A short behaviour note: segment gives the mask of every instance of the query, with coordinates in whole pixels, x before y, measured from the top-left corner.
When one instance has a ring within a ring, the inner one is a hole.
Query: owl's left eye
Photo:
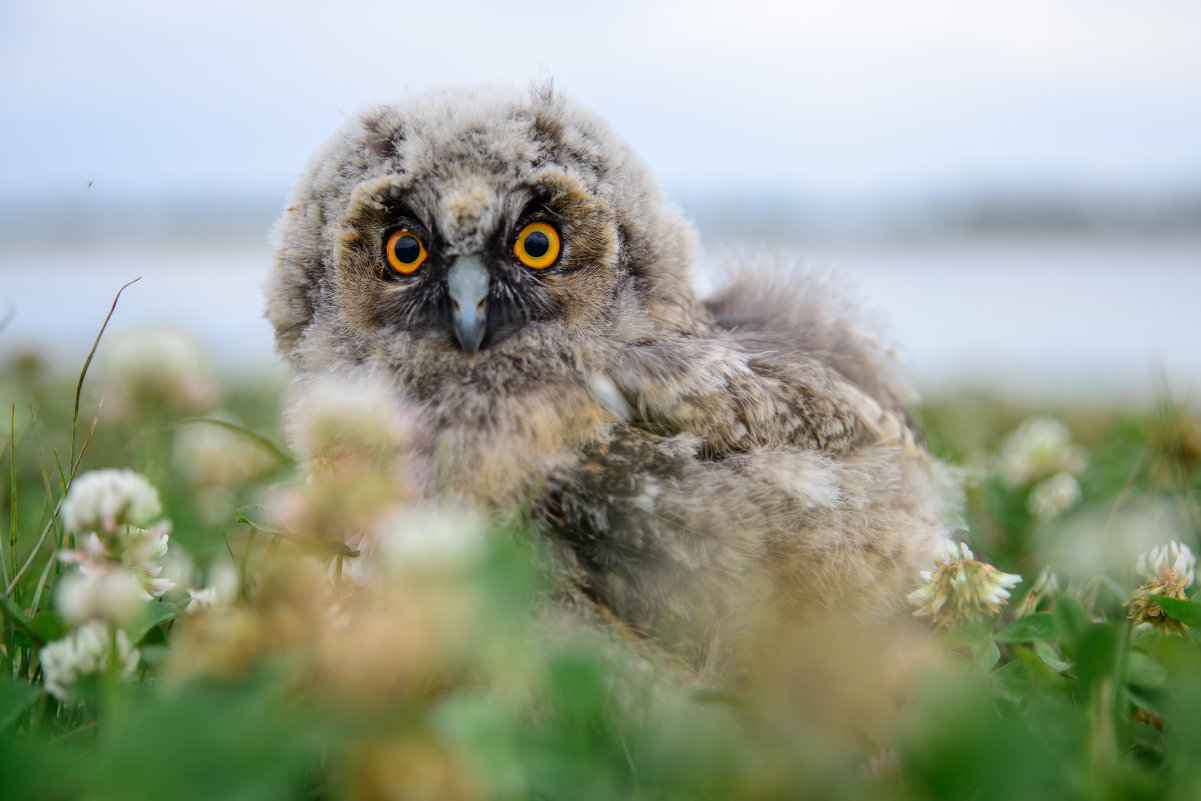
[[[415,271],[427,259],[427,253],[419,236],[408,229],[400,229],[390,235],[385,246],[385,252],[389,264],[396,272],[407,275]]]
[[[535,269],[543,269],[553,264],[560,252],[560,237],[554,227],[545,222],[538,221],[527,224],[520,232],[514,244],[513,252],[522,264]]]

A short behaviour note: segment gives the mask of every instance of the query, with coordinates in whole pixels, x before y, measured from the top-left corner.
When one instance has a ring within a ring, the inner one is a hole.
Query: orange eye
[[[427,259],[427,253],[421,240],[415,233],[405,228],[392,233],[388,239],[385,249],[387,259],[390,265],[396,272],[407,275],[415,271]]]
[[[522,229],[515,242],[513,250],[518,259],[526,266],[536,269],[543,269],[553,264],[560,252],[560,238],[558,233],[550,224],[538,221],[530,223]]]

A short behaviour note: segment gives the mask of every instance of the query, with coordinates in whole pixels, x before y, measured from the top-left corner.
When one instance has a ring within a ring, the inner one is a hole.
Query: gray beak
[[[447,274],[447,284],[451,305],[451,328],[464,352],[473,360],[486,331],[486,302],[489,286],[488,272],[476,254],[458,257]]]

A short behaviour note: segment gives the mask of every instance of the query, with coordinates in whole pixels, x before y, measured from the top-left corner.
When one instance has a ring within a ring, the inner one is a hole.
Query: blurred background
[[[0,366],[35,349],[65,369],[78,369],[118,287],[141,275],[123,297],[110,332],[167,324],[194,331],[226,369],[281,373],[261,306],[272,255],[267,231],[311,153],[354,110],[448,83],[487,82],[521,87],[545,79],[604,117],[636,150],[701,230],[705,252],[697,283],[706,287],[721,262],[766,248],[796,254],[814,268],[840,274],[882,318],[916,385],[926,393],[968,389],[1000,397],[1130,401],[1168,389],[1188,401],[1201,387],[1201,5],[1191,0],[1016,0],[802,3],[623,0],[602,4],[461,1],[451,4],[349,0],[336,4],[298,3],[9,0],[0,4],[0,339]]]

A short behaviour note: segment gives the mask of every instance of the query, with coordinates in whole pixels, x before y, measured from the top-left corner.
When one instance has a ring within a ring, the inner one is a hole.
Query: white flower
[[[1123,604],[1128,610],[1128,618],[1134,620],[1136,625],[1148,625],[1163,631],[1182,632],[1186,625],[1166,615],[1154,596],[1164,596],[1182,600],[1186,598],[1185,589],[1193,584],[1195,579],[1196,558],[1187,546],[1173,540],[1167,545],[1158,546],[1140,556],[1135,564],[1138,572],[1147,577],[1147,581],[1132,591]]]
[[[933,571],[922,571],[920,575],[925,584],[907,597],[910,603],[917,607],[914,616],[928,616],[938,628],[950,628],[952,624],[979,619],[985,615],[996,615],[1009,597],[1009,589],[1021,581],[1020,575],[1002,573],[991,565],[974,560],[974,555],[965,543],[944,542],[939,546]]]
[[[136,413],[136,409],[147,402],[168,403],[190,411],[201,411],[210,407],[218,396],[215,378],[203,345],[188,332],[177,328],[163,327],[150,329],[131,330],[113,335],[103,360],[102,371],[114,384],[112,405],[120,417]]]
[[[1056,418],[1034,417],[1023,422],[1018,428],[1007,436],[1001,446],[1002,474],[1009,485],[1020,485],[1061,472],[1066,472],[1076,475],[1082,472],[1088,461],[1085,452],[1080,446],[1072,444],[1070,431],[1066,424]]]
[[[217,588],[209,586],[202,589],[193,589],[189,591],[190,595],[190,599],[185,611],[190,615],[202,610],[217,607],[219,600]]]
[[[132,620],[144,602],[151,600],[151,595],[144,590],[139,578],[118,565],[108,565],[88,572],[70,573],[61,577],[57,585],[55,597],[57,608],[63,618],[73,623],[98,620],[119,624]]]
[[[237,568],[229,560],[219,560],[211,564],[207,572],[207,585],[203,588],[190,590],[190,600],[185,610],[189,615],[203,610],[229,605],[237,598],[240,584]]]
[[[1194,583],[1197,560],[1189,547],[1173,539],[1168,545],[1156,546],[1146,553],[1141,554],[1136,563],[1136,570],[1142,575],[1148,578],[1162,577],[1166,578],[1170,575],[1182,589],[1190,586]]]
[[[96,567],[109,560],[108,548],[95,532],[77,538],[77,549],[65,549],[59,552],[59,558],[63,563],[79,565],[86,572],[93,569],[100,569]]]
[[[151,572],[156,575],[161,569],[160,561],[167,555],[169,544],[169,525],[165,522],[148,529],[128,526],[109,537],[105,557],[110,560],[118,561],[133,569]]]
[[[112,534],[121,526],[149,526],[161,513],[162,509],[157,492],[145,477],[131,470],[109,468],[83,473],[73,481],[62,508],[63,522],[69,531],[81,535],[91,533]]]
[[[1079,482],[1073,474],[1065,471],[1060,472],[1036,485],[1027,498],[1027,506],[1032,515],[1039,519],[1048,520],[1057,517],[1079,502],[1083,496]]]
[[[174,436],[172,448],[172,464],[194,487],[213,488],[243,487],[268,472],[275,464],[275,458],[266,447],[243,434],[219,424],[211,423],[196,423],[182,427]]]
[[[132,526],[126,526],[102,540],[95,532],[81,538],[78,549],[60,551],[59,558],[63,563],[78,565],[83,574],[100,574],[116,568],[124,568],[137,577],[144,589],[154,596],[158,597],[175,586],[175,581],[166,576],[159,577],[164,567],[158,562],[165,557],[168,551],[169,536],[167,532],[168,524],[164,522],[150,529],[142,529]]]
[[[131,677],[138,664],[141,654],[132,647],[125,633],[117,628],[114,635],[106,625],[95,620],[77,629],[68,636],[45,645],[38,654],[47,691],[62,701],[73,700],[72,687],[81,679],[107,669],[112,661],[112,644],[115,640],[117,651],[114,667],[123,678]]]
[[[420,435],[415,413],[401,401],[399,392],[382,378],[369,375],[332,374],[295,386],[295,401],[290,410],[288,432],[295,449],[305,457],[339,459],[347,456],[387,463],[411,448]]]

